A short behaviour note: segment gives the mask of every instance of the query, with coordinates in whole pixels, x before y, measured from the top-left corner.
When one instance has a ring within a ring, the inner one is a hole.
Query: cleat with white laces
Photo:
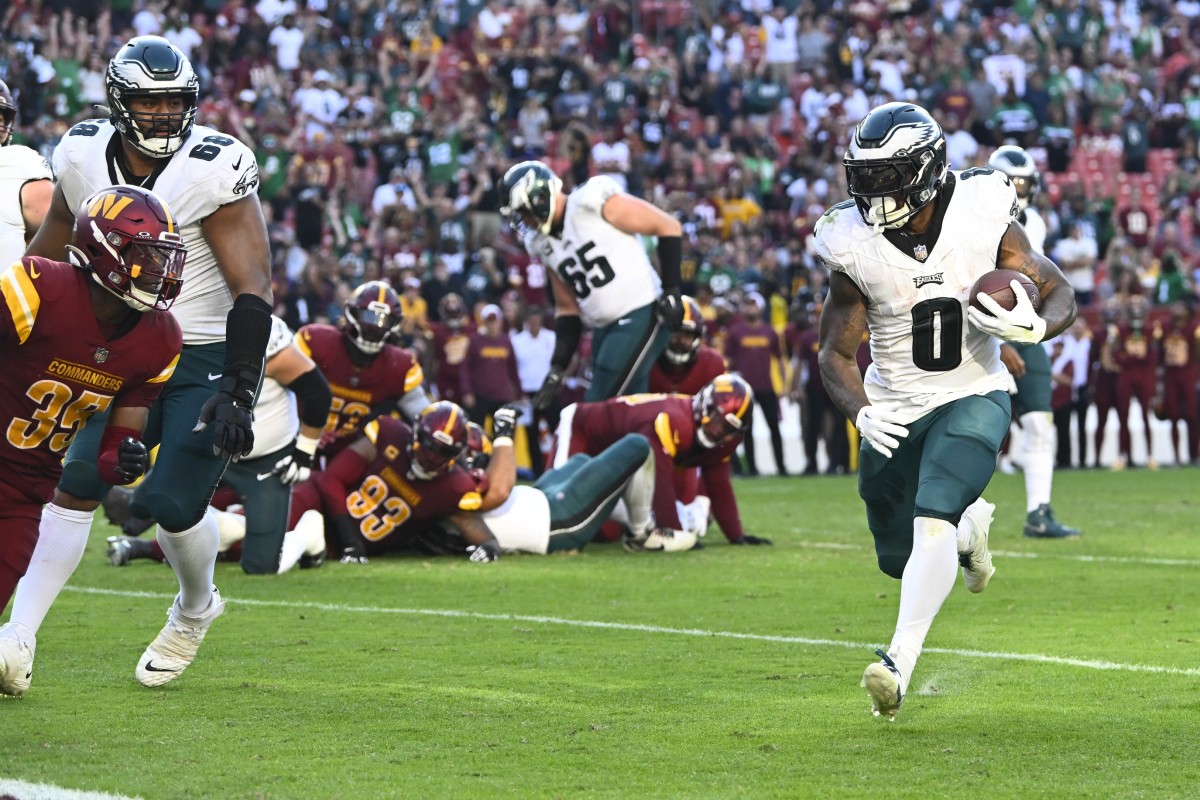
[[[30,688],[36,642],[35,636],[25,625],[10,622],[0,626],[0,694],[18,697],[23,696]]]
[[[114,566],[126,566],[132,560],[153,558],[153,545],[152,541],[128,536],[109,536],[106,541],[107,554],[110,564]]]
[[[976,593],[982,592],[995,572],[988,546],[988,535],[993,516],[995,505],[979,498],[964,511],[959,525],[967,525],[970,532],[970,543],[967,549],[959,554],[959,558],[964,582],[969,591]]]
[[[142,685],[149,687],[161,686],[175,679],[191,664],[211,624],[224,611],[224,604],[215,586],[209,608],[201,617],[191,617],[181,611],[178,595],[168,612],[168,622],[142,655],[135,670],[135,676]]]
[[[889,721],[894,721],[896,714],[902,703],[903,693],[901,686],[901,676],[892,659],[881,649],[875,652],[881,657],[882,662],[870,664],[864,672],[860,686],[866,688],[872,702],[872,716],[886,716]]]

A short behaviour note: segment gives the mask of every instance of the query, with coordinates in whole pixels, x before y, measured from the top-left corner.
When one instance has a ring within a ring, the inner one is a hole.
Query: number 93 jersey
[[[832,206],[818,222],[814,236],[815,252],[831,270],[841,272],[851,279],[866,298],[872,362],[864,377],[865,392],[873,404],[890,404],[910,422],[951,401],[971,395],[1009,389],[1009,376],[999,357],[999,341],[969,325],[966,316],[970,288],[981,275],[995,268],[1000,240],[1018,212],[1015,191],[1006,176],[990,169],[978,168],[948,174],[937,199],[941,231],[929,245],[915,244],[906,251],[865,223],[852,200]]]
[[[641,241],[635,236],[620,230],[605,220],[602,210],[606,201],[621,190],[616,182],[603,175],[590,179],[568,195],[561,237],[548,236],[534,230],[526,235],[524,243],[529,254],[549,267],[574,294],[578,301],[582,319],[593,328],[608,325],[629,313],[652,303],[661,295],[661,281]]]
[[[254,153],[241,142],[214,129],[196,124],[181,149],[168,159],[162,159],[144,185],[164,199],[175,217],[188,252],[181,294],[170,310],[181,325],[185,345],[214,343],[225,339],[227,313],[232,306],[232,297],[202,231],[202,222],[220,207],[240,200],[257,191],[259,177]],[[116,160],[121,138],[108,120],[94,119],[75,124],[57,146],[53,156],[54,171],[69,208],[74,214],[81,202],[97,190],[116,184],[137,185],[121,172]]]

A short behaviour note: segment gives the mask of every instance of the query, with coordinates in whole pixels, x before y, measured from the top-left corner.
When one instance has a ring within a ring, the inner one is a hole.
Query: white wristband
[[[319,439],[313,438],[301,433],[297,437],[294,444],[295,448],[310,455],[314,455],[319,444]]]
[[[505,436],[493,440],[492,444],[494,448],[504,446],[513,446],[513,438]]]

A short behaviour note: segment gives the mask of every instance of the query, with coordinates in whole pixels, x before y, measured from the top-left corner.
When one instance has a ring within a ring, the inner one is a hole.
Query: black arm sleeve
[[[551,361],[551,366],[564,371],[569,365],[572,357],[577,349],[583,330],[583,324],[581,318],[576,315],[558,316],[555,321],[555,330],[556,340],[554,352]]]
[[[270,305],[256,295],[242,294],[236,298],[227,316],[225,361],[220,390],[232,395],[248,408],[252,405],[264,371],[265,355],[272,326]]]
[[[328,382],[319,367],[314,366],[310,371],[305,372],[286,387],[296,395],[299,407],[300,422],[308,426],[320,429],[326,424],[332,399],[332,394]]]
[[[661,282],[666,293],[678,292],[681,282],[682,241],[680,236],[659,236],[657,243],[657,252],[660,268]]]

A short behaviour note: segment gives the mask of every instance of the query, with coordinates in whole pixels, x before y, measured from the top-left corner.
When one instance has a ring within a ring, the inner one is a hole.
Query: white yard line
[[[16,798],[14,800],[141,800],[141,798],[132,797],[101,792],[84,791],[69,789],[49,784],[28,782],[19,780],[0,778],[0,796]]]
[[[1041,553],[1022,551],[993,550],[991,555],[1005,558],[1063,560],[1087,563],[1108,563],[1165,566],[1200,567],[1200,559],[1180,559],[1128,556],[1106,556],[1066,553]],[[792,543],[804,548],[840,551],[845,550],[864,551],[872,548],[869,544],[859,545],[840,542],[808,541],[800,541]],[[1073,547],[1073,544],[1063,543],[1064,547]]]
[[[431,609],[358,606],[325,603],[231,598],[225,597],[229,604],[273,608],[304,609],[343,613],[420,616],[538,624],[637,632],[667,635],[759,641],[787,644],[834,647],[871,651],[881,644],[795,636],[786,636],[688,628],[675,628],[652,625],[561,618],[548,616],[486,613],[446,609]],[[1090,669],[1200,677],[1200,669],[1171,667],[1071,658],[1035,653],[1016,653],[944,648],[924,648],[924,652],[975,658],[1020,661]],[[67,586],[65,590],[96,595],[133,598],[146,598],[170,601],[175,597],[168,594],[74,586]]]

